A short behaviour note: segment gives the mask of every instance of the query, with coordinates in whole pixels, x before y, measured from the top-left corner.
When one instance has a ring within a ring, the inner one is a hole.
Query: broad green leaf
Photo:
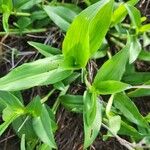
[[[103,0],[97,3],[103,2],[105,4],[102,4],[101,9],[100,7],[98,11],[95,15],[91,21],[89,25],[89,32],[90,48],[90,54],[93,55],[100,47],[109,28],[111,22],[112,10],[114,1],[112,0]]]
[[[47,108],[46,110],[45,106],[43,106],[41,111],[41,115],[37,117],[35,117],[33,119],[33,127],[37,135],[43,143],[47,144],[48,145],[53,148],[57,148],[55,141],[54,136],[52,131],[51,120],[48,113]]]
[[[141,88],[137,89],[128,93],[128,96],[131,97],[135,97],[148,96],[150,95],[150,88],[148,89],[143,88],[145,89],[139,89]],[[148,81],[144,84],[143,83],[143,87],[145,84],[145,86],[150,85],[150,80]]]
[[[60,101],[63,106],[69,110],[74,112],[78,112],[82,113],[83,111],[83,96],[77,95],[64,95],[60,97]]]
[[[77,13],[66,7],[62,6],[46,6],[45,4],[44,9],[52,21],[64,31],[67,31],[69,26],[70,26],[70,24],[73,20],[76,17]]]
[[[94,80],[93,86],[97,86],[101,81],[113,80],[120,81],[125,71],[127,60],[128,62],[128,48],[127,46],[119,52],[110,59],[104,63],[100,69],[99,70]]]
[[[0,91],[0,101],[6,106],[7,106],[16,112],[19,112],[17,113],[24,111],[23,105],[18,98],[9,92],[4,91]]]
[[[61,52],[59,49],[52,47],[51,46],[36,42],[34,42],[31,41],[27,43],[32,46],[36,49],[43,55],[47,57],[58,54],[62,53]]]
[[[131,87],[130,85],[119,81],[112,80],[109,80],[105,81],[101,81],[97,83],[94,84],[94,87],[97,93],[102,95],[113,94],[126,90],[130,88]]]
[[[137,37],[138,36],[131,36],[133,35],[129,36],[129,40],[130,38],[129,43],[130,43],[129,46],[130,44],[129,49],[129,62],[130,64],[134,62],[138,57],[138,56],[140,53],[142,49],[141,45]]]
[[[75,19],[69,29],[63,42],[63,48],[64,62],[64,66],[68,68],[80,68],[85,66],[88,60],[90,55],[89,48],[89,32],[87,28],[86,29],[84,28],[88,26],[88,21],[84,18],[80,17],[76,17],[79,19]],[[78,33],[77,31],[78,28]]]
[[[93,53],[97,51],[101,44],[108,30],[110,23],[111,15],[108,15],[108,12],[112,13],[113,1],[114,0],[103,0],[101,1],[96,3],[92,5],[83,11],[76,17],[68,30],[68,31],[64,40],[63,45],[63,52],[65,60],[65,66],[72,68],[82,68],[86,65],[89,58]],[[95,32],[96,34],[98,36],[95,36]],[[107,18],[107,19],[104,18],[108,17]]]
[[[122,93],[118,93],[120,94],[116,94],[114,98],[114,104],[117,109],[119,109],[122,114],[130,121],[144,128],[149,128],[149,126],[146,121],[145,121],[143,117],[138,110],[135,104],[131,101],[129,97]]]
[[[138,59],[145,61],[150,61],[150,52],[145,50],[142,50],[138,57]]]
[[[20,150],[26,150],[25,143],[25,134],[23,134],[21,140]]]
[[[100,131],[101,124],[102,120],[102,113],[101,115],[102,106],[97,100],[96,103],[96,107],[93,109],[96,109],[96,115],[93,121],[93,123],[92,121],[90,125],[89,126],[86,122],[86,116],[88,112],[83,111],[84,127],[84,149],[85,149],[91,145],[93,143],[97,136]]]
[[[141,25],[141,15],[139,10],[132,5],[128,4],[125,5],[125,6],[131,19],[131,20],[133,27],[135,27],[138,31],[138,27],[139,29]]]
[[[70,75],[72,71],[68,71],[63,69],[58,68],[59,65],[62,61],[62,57],[58,56],[52,56],[54,57],[43,58],[45,59],[40,59],[36,61],[30,63],[26,63],[16,68],[9,73],[7,75],[0,79],[0,89],[3,90],[14,91],[21,90],[33,87],[35,86],[52,84],[60,81],[64,79]]]

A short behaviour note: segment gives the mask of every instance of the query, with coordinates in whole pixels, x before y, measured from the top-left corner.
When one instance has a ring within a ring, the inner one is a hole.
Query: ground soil
[[[27,45],[27,41],[37,41],[44,42],[53,46],[57,47],[61,47],[61,42],[63,39],[63,34],[55,26],[45,33],[35,34],[33,35],[29,34],[21,37],[19,36],[6,36],[0,37],[0,76],[4,75],[8,72],[14,67],[23,64],[21,63],[32,61],[41,57],[40,55],[35,52],[32,48]],[[83,128],[82,115],[76,114],[69,112],[62,107],[61,107],[57,113],[57,121],[59,126],[58,130],[56,134],[56,139],[58,146],[59,150],[83,150]],[[18,137],[14,133],[11,127],[0,137],[0,150],[20,150],[19,145],[20,141]],[[115,138],[111,138],[107,141],[103,141],[100,135],[99,136],[90,148],[90,150],[126,150],[126,148],[121,145]],[[135,102],[143,115],[146,115],[150,110],[150,104],[149,97],[143,98],[138,98]],[[32,99],[33,96],[37,94],[41,95],[41,96],[47,93],[47,88],[35,88],[30,91],[26,90],[23,94],[26,103],[28,103],[29,99]],[[148,17],[150,22],[150,0],[141,0],[137,7],[141,10],[142,13]],[[12,53],[12,47],[18,49],[21,55],[14,59],[13,60]],[[142,70],[143,66],[139,64],[138,69]],[[78,87],[82,92],[82,86]],[[140,63],[145,65],[144,61]],[[149,65],[146,65],[146,68],[149,68]],[[22,52],[27,52],[26,55]],[[1,17],[0,20],[1,23]]]

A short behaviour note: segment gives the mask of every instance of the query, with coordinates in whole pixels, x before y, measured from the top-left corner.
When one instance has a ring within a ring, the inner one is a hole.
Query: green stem
[[[0,36],[2,36],[7,34],[12,35],[18,34],[22,34],[35,33],[45,32],[47,30],[44,28],[40,28],[42,29],[34,29],[21,31],[17,29],[18,30],[9,30],[9,32],[0,32]]]
[[[133,86],[130,88],[143,89],[150,89],[150,85],[141,85],[137,86]]]
[[[45,103],[51,95],[52,95],[55,90],[54,88],[53,90],[51,90],[42,100],[41,98],[41,103]]]
[[[121,42],[112,37],[111,36],[110,40],[117,45],[122,48],[126,46]]]
[[[28,17],[32,15],[30,13],[18,12],[11,12],[11,15],[19,16],[23,16]]]
[[[66,86],[64,90],[60,92],[60,93],[57,98],[52,108],[53,113],[56,114],[58,108],[60,104],[60,96],[64,95],[64,93],[65,95],[67,91],[69,87],[70,86]]]

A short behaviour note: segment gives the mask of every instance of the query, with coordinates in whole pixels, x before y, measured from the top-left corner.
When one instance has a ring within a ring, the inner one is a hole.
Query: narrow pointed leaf
[[[42,59],[29,63],[24,64],[16,68],[2,78],[0,78],[0,88],[1,90],[14,91],[21,90],[33,87],[35,86],[52,84],[60,81],[64,79],[70,75],[72,71],[68,71],[63,69],[58,68],[59,65],[62,61],[62,57],[58,56],[52,56],[54,57],[50,57],[43,59]]]
[[[128,93],[128,96],[131,97],[135,97],[148,96],[150,95],[150,88],[148,89],[137,89]],[[148,81],[144,84],[142,85],[150,85],[150,80]]]
[[[84,149],[88,148],[94,141],[95,140],[97,136],[100,131],[101,124],[102,120],[102,115],[101,117],[102,113],[101,115],[102,106],[97,100],[96,102],[96,107],[93,109],[96,109],[96,115],[93,121],[90,125],[87,125],[85,118],[86,118],[86,114],[89,113],[84,111],[83,113],[84,123]]]
[[[140,53],[142,49],[141,45],[137,37],[135,36],[129,36],[130,40],[129,53],[129,62],[130,64],[134,62],[138,57],[138,56]]]
[[[64,31],[67,31],[70,25],[70,24],[76,16],[77,14],[77,13],[70,9],[66,7],[62,6],[46,6],[45,4],[44,9],[53,22],[58,26]]]
[[[58,54],[62,53],[61,52],[59,49],[52,47],[51,46],[36,42],[34,42],[31,41],[27,43],[32,46],[38,50],[41,54],[47,57]]]
[[[42,141],[46,144],[53,148],[56,148],[57,147],[55,142],[54,137],[52,130],[51,122],[48,112],[45,107],[44,105],[41,111],[41,115],[37,117],[34,117],[33,120],[33,127],[37,135],[40,139]]]
[[[136,106],[130,99],[129,97],[122,93],[118,93],[120,94],[116,94],[114,98],[114,104],[116,108],[120,110],[125,117],[130,121],[138,125],[139,126],[146,128],[149,128],[149,126],[146,121],[145,121],[143,116],[141,115]]]
[[[127,60],[128,62],[128,49],[126,46],[125,48],[112,57],[112,58],[105,62],[99,70],[94,80],[93,86],[95,87],[102,81],[113,80],[120,81],[125,71]]]

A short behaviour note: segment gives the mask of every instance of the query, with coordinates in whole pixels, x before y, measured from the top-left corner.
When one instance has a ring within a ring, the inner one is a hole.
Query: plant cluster
[[[150,73],[146,72],[137,72],[134,65],[136,60],[150,61],[150,54],[146,49],[150,42],[150,24],[145,22],[147,18],[142,16],[140,12],[135,6],[139,0],[130,0],[126,2],[121,1],[117,2],[113,0],[98,0],[84,1],[89,6],[83,10],[73,4],[61,3],[54,1],[51,2],[39,0],[19,0],[0,0],[0,11],[3,15],[3,27],[5,31],[0,32],[0,34],[21,34],[33,32],[41,32],[46,31],[44,27],[48,24],[50,20],[56,24],[66,34],[62,46],[62,50],[40,43],[31,41],[27,42],[45,57],[32,62],[26,63],[14,69],[0,79],[0,110],[2,114],[3,122],[0,126],[0,134],[1,136],[11,123],[16,133],[21,139],[21,150],[31,150],[35,149],[44,150],[57,149],[57,145],[55,141],[54,135],[58,127],[55,120],[55,115],[60,105],[62,105],[67,109],[75,113],[79,113],[83,115],[84,133],[84,149],[87,149],[94,141],[100,132],[101,127],[107,129],[107,134],[101,137],[106,140],[110,137],[115,137],[118,141],[129,149],[142,149],[150,146],[150,115],[142,116],[135,104],[136,97],[146,96],[150,96]],[[50,92],[42,98],[37,95],[29,104],[25,105],[21,93],[22,90],[28,89],[37,86],[44,86],[46,85],[52,85]],[[73,82],[79,82],[85,85],[85,92],[81,95],[76,95],[67,92]],[[104,58],[105,61],[93,76],[90,66],[91,59],[99,63]],[[59,94],[52,107],[46,104],[47,99],[57,90],[59,90]],[[9,26],[8,20],[11,15],[17,16],[17,22]],[[121,135],[127,136],[129,141],[122,139]],[[104,96],[108,99],[106,101],[102,100]],[[112,44],[115,52],[112,52]],[[32,29],[35,24],[36,28]]]

